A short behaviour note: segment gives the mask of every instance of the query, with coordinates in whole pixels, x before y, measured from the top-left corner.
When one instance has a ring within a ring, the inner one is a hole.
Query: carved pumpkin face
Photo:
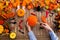
[[[32,15],[28,17],[27,20],[28,24],[33,27],[34,26],[36,25],[37,21],[37,17]]]

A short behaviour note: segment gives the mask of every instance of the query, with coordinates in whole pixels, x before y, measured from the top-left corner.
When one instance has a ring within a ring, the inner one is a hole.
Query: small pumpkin
[[[46,16],[41,16],[41,18],[42,22],[47,23]]]
[[[13,39],[17,38],[16,37],[16,33],[12,32],[10,34],[10,38]]]
[[[37,21],[37,17],[32,15],[28,17],[27,20],[28,24],[32,27],[36,25]]]
[[[1,33],[5,30],[4,29],[3,25],[0,25],[0,34],[3,34]]]
[[[27,7],[29,10],[32,9],[33,9],[33,4],[31,2]]]
[[[24,16],[24,10],[22,9],[18,9],[17,11],[17,15],[20,17]]]
[[[28,4],[27,9],[29,9],[30,11],[31,8],[30,4],[29,6]]]

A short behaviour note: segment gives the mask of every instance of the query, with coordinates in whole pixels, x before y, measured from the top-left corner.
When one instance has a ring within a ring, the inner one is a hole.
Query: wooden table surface
[[[15,26],[15,31],[17,34],[17,35],[16,39],[13,40],[29,40],[28,36],[25,25],[26,23],[25,24],[27,17],[31,15],[30,13],[32,12],[36,14],[39,22],[41,22],[41,18],[39,18],[43,15],[45,15],[45,14],[44,10],[41,14],[41,12],[37,12],[33,10],[25,10],[26,12],[24,16],[25,17],[21,17],[15,16],[17,24]],[[49,34],[48,33],[45,29],[39,29],[40,27],[41,26],[37,24],[32,30],[36,36],[37,38],[37,40],[50,40]],[[22,24],[23,28],[22,31],[24,31],[24,34],[23,34],[17,30],[19,30],[19,29],[18,25],[20,20],[24,20]],[[50,15],[47,19],[47,20],[50,24],[51,27],[54,28],[52,21],[54,20],[54,18],[53,20],[54,16],[50,17]],[[0,38],[2,40],[12,40],[8,38],[9,37],[3,36],[1,37]],[[60,39],[60,35],[59,37],[60,33],[56,32],[56,33]]]

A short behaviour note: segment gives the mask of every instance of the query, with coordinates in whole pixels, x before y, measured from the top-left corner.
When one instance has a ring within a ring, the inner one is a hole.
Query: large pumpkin
[[[24,16],[24,10],[22,9],[18,9],[17,11],[17,15],[20,17]]]
[[[32,15],[28,17],[27,20],[28,24],[32,27],[36,25],[37,21],[37,17]]]

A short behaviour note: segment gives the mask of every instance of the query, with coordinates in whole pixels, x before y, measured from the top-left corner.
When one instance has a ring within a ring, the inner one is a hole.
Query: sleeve
[[[28,33],[29,39],[32,40],[37,40],[33,32],[31,31],[29,32]]]
[[[58,40],[58,38],[56,34],[52,31],[52,33],[50,30],[49,34],[51,38],[51,40]]]

